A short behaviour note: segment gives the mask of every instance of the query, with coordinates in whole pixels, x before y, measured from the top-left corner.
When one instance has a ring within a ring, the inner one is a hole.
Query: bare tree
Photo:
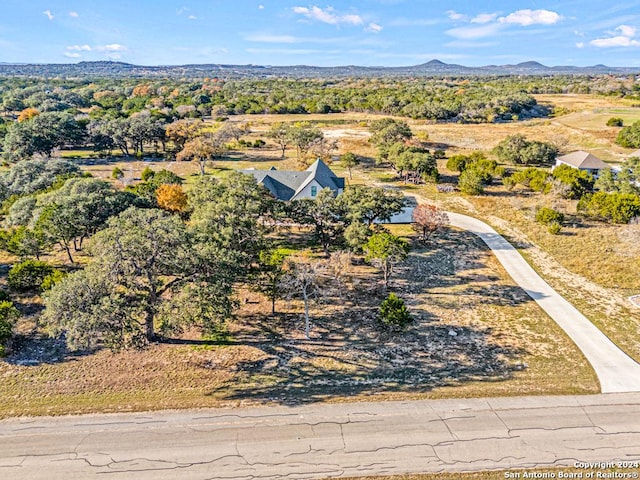
[[[274,140],[282,152],[280,157],[284,158],[286,149],[290,142],[290,133],[289,133],[291,129],[290,125],[283,123],[274,123],[267,134],[268,137]]]
[[[301,298],[304,304],[305,326],[305,335],[308,340],[310,337],[310,323],[309,308],[311,301],[317,298],[320,293],[320,288],[321,278],[325,275],[326,269],[326,264],[322,261],[312,259],[307,256],[299,256],[287,258],[285,265],[286,272],[281,281],[282,288],[290,298]]]
[[[327,266],[328,271],[332,278],[336,284],[340,298],[343,299],[343,293],[347,288],[347,284],[350,280],[353,268],[352,267],[352,261],[353,255],[351,252],[343,250],[344,251],[338,251],[331,253]]]
[[[333,140],[323,137],[319,137],[310,145],[310,150],[313,154],[315,158],[319,158],[326,162],[330,160],[333,153],[337,151],[338,147],[338,143],[337,140]]]
[[[423,241],[427,241],[431,234],[449,224],[449,219],[446,213],[438,209],[435,205],[427,204],[419,204],[414,210],[412,216],[414,230],[420,234]]]
[[[228,121],[223,124],[222,126],[216,133],[220,136],[223,141],[227,141],[233,138],[237,143],[243,135],[243,132],[236,123]]]

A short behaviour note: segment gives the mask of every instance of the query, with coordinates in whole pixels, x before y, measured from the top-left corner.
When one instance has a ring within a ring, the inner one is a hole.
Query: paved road
[[[341,476],[384,475],[416,472],[469,471],[554,466],[573,466],[575,462],[601,462],[640,460],[640,393],[568,397],[535,397],[314,405],[298,407],[271,407],[48,418],[14,419],[0,421],[0,478],[42,480],[107,478],[144,480],[181,479],[315,479]]]
[[[447,212],[453,226],[469,231],[479,236],[490,248],[509,274],[514,280],[571,338],[594,368],[600,382],[602,393],[619,392],[640,392],[640,366],[613,343],[583,315],[545,282],[529,265],[511,244],[484,222],[468,216]]]

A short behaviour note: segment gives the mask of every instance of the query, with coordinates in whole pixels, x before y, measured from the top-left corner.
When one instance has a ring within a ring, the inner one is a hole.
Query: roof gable
[[[588,169],[605,169],[610,168],[607,164],[593,154],[583,151],[577,151],[557,158],[557,160],[577,168]]]
[[[314,180],[319,184],[321,188],[329,188],[334,191],[344,189],[344,178],[337,177],[323,161],[318,159],[308,168],[304,171],[281,171],[272,167],[268,170],[257,170],[253,169],[245,170],[241,172],[250,175],[256,179],[257,183],[262,184],[277,198],[281,200],[289,200],[293,199],[309,185]]]
[[[322,160],[317,159],[306,171],[309,175],[304,183],[296,190],[296,195],[302,191],[310,183],[314,180],[323,188],[329,188],[332,190],[336,191],[344,188],[344,178],[337,177],[334,173]]]

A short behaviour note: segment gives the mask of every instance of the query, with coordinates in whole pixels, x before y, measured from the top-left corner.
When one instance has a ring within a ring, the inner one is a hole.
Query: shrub
[[[145,167],[141,173],[141,180],[145,182],[150,180],[154,177],[155,173],[150,167]]]
[[[474,169],[465,170],[460,174],[458,182],[458,187],[461,192],[471,195],[481,195],[484,191],[483,182],[483,178],[481,174]]]
[[[124,177],[124,173],[123,170],[118,167],[114,167],[111,174],[112,178],[118,180]]]
[[[40,289],[43,291],[47,291],[54,287],[54,286],[62,281],[68,274],[58,269],[54,269],[54,271],[46,276],[44,278],[40,285]]]
[[[577,207],[579,211],[590,217],[617,224],[628,224],[636,217],[640,216],[640,196],[635,194],[597,192],[594,194],[583,197],[578,203]]]
[[[548,225],[548,229],[547,229],[550,234],[555,235],[559,234],[562,228],[561,224],[557,222],[553,222]]]
[[[496,161],[483,158],[484,159],[475,160],[465,166],[465,170],[475,170],[480,175],[483,185],[490,185],[493,181],[494,178],[501,177],[504,175],[505,171],[504,167],[499,167]]]
[[[606,123],[607,126],[620,127],[624,126],[623,125],[623,119],[618,117],[611,117]]]
[[[616,143],[621,146],[627,148],[640,148],[640,121],[636,121],[636,122],[629,126],[624,127],[620,130],[616,139]]]
[[[9,293],[5,290],[4,289],[0,289],[0,302],[11,301]]]
[[[529,167],[525,169],[515,172],[512,176],[507,178],[504,182],[508,187],[512,187],[518,184],[538,192],[547,193],[551,187],[549,180],[549,173],[545,170],[533,167]]]
[[[468,157],[464,155],[454,155],[447,160],[446,167],[448,170],[453,171],[461,172],[465,170],[466,166],[469,161]]]
[[[13,303],[9,301],[0,301],[0,356],[4,356],[7,353],[5,348],[8,342],[11,338],[13,334],[13,328],[15,324],[20,317],[20,313],[15,307]]]
[[[553,178],[565,184],[570,188],[565,196],[566,198],[579,199],[586,194],[593,191],[595,180],[592,175],[585,171],[574,168],[568,165],[560,165],[553,170],[552,174]]]
[[[557,224],[561,225],[564,220],[564,215],[561,213],[551,208],[545,207],[541,207],[538,211],[535,218],[537,222],[546,225],[550,226],[553,224]]]
[[[386,299],[380,304],[380,313],[382,322],[389,327],[397,329],[404,329],[412,320],[404,301],[398,297],[395,293],[390,293]]]
[[[47,276],[52,274],[55,270],[53,267],[45,262],[32,260],[27,260],[16,264],[11,268],[8,274],[8,283],[11,288],[17,291],[26,291],[40,287]]]

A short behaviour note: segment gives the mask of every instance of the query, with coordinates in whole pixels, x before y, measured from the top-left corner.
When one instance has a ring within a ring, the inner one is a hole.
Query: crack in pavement
[[[129,476],[145,480],[166,477],[233,479],[303,479],[410,473],[416,472],[493,470],[503,468],[544,467],[606,456],[627,459],[640,457],[640,419],[637,415],[640,398],[631,396],[612,396],[612,403],[597,407],[588,403],[603,404],[603,396],[588,397],[575,406],[575,397],[536,399],[467,400],[403,402],[407,409],[399,410],[400,403],[353,406],[321,405],[287,410],[254,408],[231,416],[228,410],[183,413],[86,417],[90,425],[73,418],[44,419],[41,423],[8,421],[0,426],[6,432],[1,437],[7,447],[6,465],[0,465],[0,477],[37,476],[42,469],[55,480],[67,478],[69,470],[79,472],[79,476],[104,475]],[[40,454],[59,448],[64,452]],[[163,437],[173,432],[179,437]],[[583,459],[567,459],[577,454]],[[24,455],[32,450],[37,455]]]
[[[545,431],[554,432],[566,430],[587,429],[591,429],[594,431],[594,435],[600,433],[596,431],[598,427],[595,428],[591,425],[581,425],[579,426],[573,426],[551,427],[530,427],[514,428],[509,430],[509,435],[511,432],[532,431],[538,430],[541,431]]]
[[[450,427],[438,412],[434,412],[436,415],[444,425],[448,431],[451,436],[453,440],[459,440],[459,439],[456,434],[452,431]]]
[[[584,405],[580,405],[580,407],[587,418],[591,423],[594,429],[599,430],[604,433],[606,433],[606,430],[599,426],[595,424],[595,423],[587,411]]]
[[[340,425],[359,424],[380,423],[383,421],[379,420],[360,420],[362,421],[348,419],[348,420],[342,422],[338,421],[332,421],[328,420],[315,422],[315,423],[307,422],[293,423],[287,425],[289,426],[305,426],[316,427],[322,425]]]
[[[22,460],[18,463],[17,464],[5,465],[0,465],[0,468],[11,468],[22,467],[24,463],[26,460],[26,456],[21,456]]]
[[[150,420],[148,421],[120,421],[112,422],[90,423],[82,423],[72,425],[75,427],[86,427],[101,426],[124,425],[141,425],[155,423],[168,423],[163,420]]]
[[[310,443],[308,446],[308,450],[303,452],[293,452],[286,455],[282,458],[287,458],[295,456],[306,455],[310,454],[311,453],[319,453],[328,451],[325,449],[313,449]]]
[[[12,430],[16,432],[22,431],[31,430],[45,429],[45,427],[43,426],[31,426],[29,427],[19,428]]]
[[[292,413],[284,413],[282,414],[275,414],[247,415],[231,414],[227,414],[211,416],[207,416],[193,417],[192,420],[201,420],[220,419],[230,417],[230,418],[247,419],[273,418],[280,417],[291,417],[293,416],[298,417],[302,414]]]

